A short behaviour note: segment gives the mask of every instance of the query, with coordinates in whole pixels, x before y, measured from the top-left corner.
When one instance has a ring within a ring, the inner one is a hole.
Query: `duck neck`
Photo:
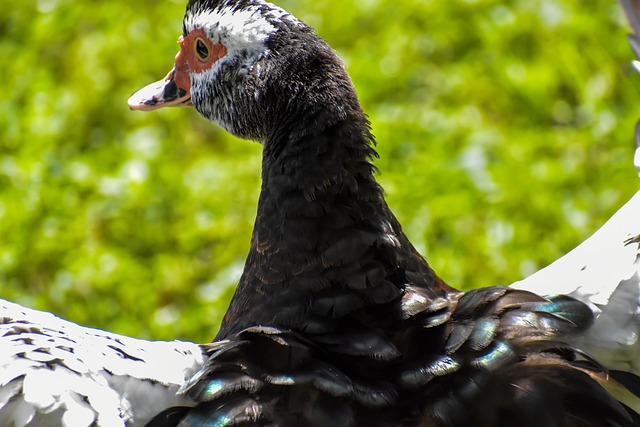
[[[376,154],[366,118],[363,113],[328,125],[318,132],[306,134],[295,129],[308,129],[309,125],[287,126],[293,131],[286,133],[276,133],[264,145],[261,195],[249,253],[241,280],[222,324],[218,339],[253,325],[265,325],[298,329],[308,333],[330,331],[339,317],[342,321],[357,311],[377,305],[388,305],[399,299],[407,282],[422,287],[445,287],[403,234],[399,224],[384,200],[383,191],[374,178],[375,169],[370,161]]]

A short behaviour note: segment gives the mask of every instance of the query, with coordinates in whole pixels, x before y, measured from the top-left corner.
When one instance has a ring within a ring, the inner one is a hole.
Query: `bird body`
[[[237,289],[203,367],[182,389],[199,404],[185,411],[180,426],[219,425],[453,426],[636,425],[640,422],[635,401],[615,396],[606,390],[635,386],[638,377],[615,375],[571,343],[592,326],[593,312],[589,307],[570,297],[544,298],[530,292],[497,286],[462,293],[448,286],[414,249],[388,206],[373,174],[374,140],[352,84],[340,59],[312,29],[272,4],[260,1],[189,1],[175,67],[167,78],[132,96],[128,105],[144,111],[164,106],[192,104],[200,114],[238,137],[256,140],[263,145],[262,185],[250,251]]]
[[[524,289],[490,287],[461,292],[446,284],[413,247],[385,201],[383,191],[375,178],[375,141],[348,74],[336,53],[307,25],[275,5],[259,0],[190,0],[187,7],[174,68],[165,79],[145,87],[128,100],[132,109],[147,110],[176,105],[192,105],[200,114],[236,136],[257,141],[263,146],[262,183],[255,226],[244,271],[216,338],[209,345],[146,342],[80,327],[49,315],[4,303],[1,330],[0,421],[10,425],[69,425],[234,426],[422,426],[427,427],[564,426],[640,426],[640,377],[609,368],[591,355],[587,338],[608,310],[567,296],[544,297]],[[52,386],[55,378],[67,378],[72,387]],[[614,291],[607,304],[619,301]],[[603,311],[594,322],[597,308]]]

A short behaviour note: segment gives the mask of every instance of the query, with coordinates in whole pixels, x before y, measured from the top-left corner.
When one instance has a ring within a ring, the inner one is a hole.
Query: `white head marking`
[[[259,59],[271,56],[268,40],[280,31],[286,31],[292,27],[306,28],[306,25],[282,9],[262,0],[251,0],[243,2],[240,8],[237,0],[228,0],[214,7],[205,2],[195,5],[188,10],[183,23],[185,36],[197,29],[203,30],[213,44],[222,44],[226,49],[226,54],[212,64],[210,68],[197,71],[190,70],[192,102],[200,114],[216,123],[231,133],[247,138],[257,138],[258,135],[246,133],[247,124],[237,119],[249,115],[242,97],[249,96],[256,100],[261,96],[261,88],[246,84],[248,76],[257,77],[260,72]]]
[[[282,9],[270,3],[257,1],[245,8],[237,8],[233,5],[225,4],[212,10],[195,9],[185,17],[184,25],[187,33],[196,28],[201,28],[208,34],[213,43],[222,43],[228,51],[239,50],[265,50],[264,45],[269,36],[277,32],[277,28],[273,23],[279,21],[285,21],[297,25],[302,24],[297,19]]]

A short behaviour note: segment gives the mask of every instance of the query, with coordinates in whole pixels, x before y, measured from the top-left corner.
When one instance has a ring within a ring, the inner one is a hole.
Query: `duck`
[[[0,425],[25,426],[119,426],[170,425],[181,418],[185,409],[196,405],[196,401],[181,392],[181,388],[199,371],[203,369],[208,345],[182,341],[148,341],[79,325],[49,313],[28,308],[0,299],[0,373]],[[640,216],[640,196],[636,195],[591,237],[563,257],[536,273],[510,286],[543,294],[566,294],[586,304],[593,311],[595,322],[573,341],[605,364],[608,368],[635,373],[639,372],[637,329],[637,276],[628,273],[630,268],[638,263],[638,248],[629,241],[621,245],[622,238],[634,233],[628,229]],[[604,266],[595,261],[605,258],[617,263]]]
[[[180,341],[147,341],[77,325],[58,317],[1,300],[0,343],[0,425],[196,426],[201,425],[422,425],[426,426],[569,425],[639,425],[639,409],[633,391],[637,381],[635,360],[613,361],[605,357],[619,348],[633,348],[633,340],[617,339],[617,347],[597,353],[604,346],[591,335],[608,312],[616,313],[623,276],[635,261],[633,231],[639,202],[635,196],[596,235],[543,271],[509,287],[490,287],[462,293],[445,283],[413,247],[384,200],[371,160],[375,157],[374,140],[352,84],[339,58],[306,24],[271,3],[252,1],[189,1],[176,64],[166,78],[135,93],[128,103],[135,110],[151,110],[168,106],[192,106],[205,117],[235,135],[260,142],[263,147],[262,189],[250,253],[237,291],[216,338],[206,345]],[[619,260],[600,294],[586,291],[583,265],[591,272],[604,254]],[[635,306],[622,304],[629,315]]]
[[[261,0],[189,0],[173,69],[163,79],[136,92],[128,101],[131,109],[146,111],[172,106],[193,106],[199,114],[235,136],[262,144],[262,183],[251,245],[242,276],[218,332],[208,349],[204,367],[180,389],[198,404],[183,408],[179,425],[436,426],[612,426],[640,424],[636,392],[639,378],[631,372],[611,370],[573,343],[593,325],[594,313],[589,306],[569,296],[543,296],[513,287],[494,286],[462,292],[445,283],[415,249],[385,201],[383,190],[374,177],[375,140],[346,69],[337,55],[308,25],[279,7]]]

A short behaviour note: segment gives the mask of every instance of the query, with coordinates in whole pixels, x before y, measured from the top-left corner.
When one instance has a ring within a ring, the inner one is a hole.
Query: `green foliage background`
[[[152,113],[129,112],[125,102],[133,91],[164,76],[173,64],[185,1],[126,1],[26,0],[0,10],[0,297],[52,312],[78,322],[145,338],[211,340],[241,271],[248,246],[259,186],[260,145],[231,138],[190,109],[167,109]],[[377,163],[389,201],[414,243],[443,277],[459,288],[511,283],[554,260],[588,236],[636,191],[639,185],[632,163],[634,122],[640,115],[639,80],[629,64],[632,55],[626,41],[627,24],[614,0],[432,0],[347,0],[331,2],[283,0],[279,4],[313,26],[343,57],[373,123],[381,158]]]

